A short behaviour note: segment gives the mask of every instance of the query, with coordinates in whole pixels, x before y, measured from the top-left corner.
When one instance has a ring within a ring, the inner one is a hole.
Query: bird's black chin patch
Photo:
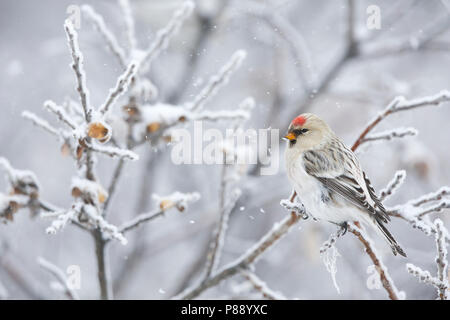
[[[295,139],[293,139],[289,141],[289,146],[292,147],[296,144],[297,140]]]

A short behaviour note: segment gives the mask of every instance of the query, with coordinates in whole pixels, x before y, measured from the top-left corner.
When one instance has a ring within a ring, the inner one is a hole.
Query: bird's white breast
[[[305,206],[307,213],[317,219],[340,224],[346,221],[354,220],[355,214],[357,217],[358,211],[354,208],[350,207],[346,205],[345,201],[342,203],[334,201],[324,202],[322,196],[324,188],[320,182],[312,176],[306,173],[301,154],[296,155],[288,150],[285,155],[287,168],[287,174],[299,198]]]

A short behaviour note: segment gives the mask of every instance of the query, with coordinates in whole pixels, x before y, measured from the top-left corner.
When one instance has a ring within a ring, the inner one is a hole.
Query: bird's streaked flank
[[[291,122],[286,137],[288,145],[285,152],[285,156],[288,176],[292,183],[297,194],[305,206],[308,214],[319,220],[325,220],[342,226],[346,229],[347,222],[360,221],[372,227],[387,240],[394,254],[399,254],[406,257],[405,253],[384,225],[390,220],[385,208],[376,194],[368,178],[362,169],[356,155],[340,140],[323,120],[313,114],[306,113],[297,117]]]

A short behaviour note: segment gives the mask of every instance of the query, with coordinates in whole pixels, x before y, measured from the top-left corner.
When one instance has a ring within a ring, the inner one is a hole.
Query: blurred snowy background
[[[450,5],[442,0],[354,1],[354,42],[348,50],[348,1],[273,0],[269,1],[201,0],[166,49],[156,59],[147,75],[159,91],[158,101],[176,104],[191,100],[236,50],[243,49],[248,54],[227,85],[206,104],[209,110],[235,109],[244,98],[252,96],[257,104],[246,126],[250,128],[278,128],[283,134],[293,116],[307,110],[321,116],[347,144],[351,145],[368,122],[397,95],[413,98],[435,94],[450,87]],[[70,189],[71,177],[77,172],[72,159],[61,155],[60,146],[54,138],[21,117],[22,110],[29,110],[50,121],[54,118],[42,109],[43,102],[49,98],[59,103],[68,97],[78,100],[63,23],[70,5],[90,4],[100,13],[120,44],[126,47],[126,34],[122,12],[115,1],[43,0],[39,1],[3,0],[0,4],[0,156],[7,158],[14,167],[35,172],[41,184],[40,196],[60,207],[69,207],[72,200]],[[113,241],[109,246],[110,266],[115,298],[124,299],[161,299],[170,298],[198,280],[203,271],[212,231],[219,218],[220,165],[174,165],[170,159],[170,146],[145,143],[136,148],[141,160],[126,163],[110,208],[108,221],[119,224],[153,208],[152,194],[166,195],[176,191],[201,193],[201,199],[182,213],[174,210],[127,235],[129,242],[125,247]],[[338,294],[319,254],[320,246],[336,228],[326,223],[315,223],[310,219],[299,224],[257,262],[256,272],[273,290],[282,292],[288,298],[311,299],[385,299],[384,289],[369,289],[367,268],[372,264],[355,237],[350,234],[338,240],[337,282],[342,292]],[[55,236],[44,233],[50,223],[23,210],[14,215],[14,221],[0,226],[0,282],[12,299],[61,298],[48,284],[53,278],[37,264],[37,257],[43,257],[65,270],[70,265],[79,265],[81,270],[81,289],[77,292],[82,298],[95,299],[99,296],[94,240],[88,234],[70,225]],[[418,136],[365,145],[359,149],[358,155],[376,190],[381,190],[399,169],[407,170],[406,183],[386,204],[394,205],[436,190],[450,181],[449,155],[450,109],[446,104],[396,114],[385,120],[377,130],[401,127],[416,127]],[[231,214],[221,265],[234,260],[288,213],[278,203],[289,196],[291,188],[284,171],[282,144],[279,174],[263,177],[253,166],[239,184],[243,193]],[[390,229],[408,253],[408,258],[394,257],[381,239],[375,237],[375,243],[397,286],[410,299],[434,299],[437,291],[431,286],[420,283],[406,271],[405,264],[409,261],[435,273],[435,241],[403,221],[393,219]],[[123,70],[90,22],[82,16],[79,39],[93,105],[100,105]],[[181,2],[176,0],[131,0],[135,20],[137,41],[142,48],[148,47],[158,30],[164,27]],[[203,293],[202,298],[261,298],[259,294],[247,286],[244,278],[238,275]],[[105,187],[110,183],[117,160],[99,156],[97,174]],[[369,5],[379,6],[381,15],[381,29],[369,30],[366,25]],[[229,122],[204,124],[225,130]],[[446,225],[450,222],[445,212],[440,214]],[[3,178],[0,183],[1,192],[8,186]],[[121,114],[121,100],[114,111]],[[322,86],[309,85],[313,78]]]

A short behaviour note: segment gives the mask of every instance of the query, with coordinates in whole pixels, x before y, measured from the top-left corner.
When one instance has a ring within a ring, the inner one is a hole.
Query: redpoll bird
[[[325,122],[315,115],[306,113],[295,118],[289,126],[288,133],[284,138],[288,140],[285,155],[287,173],[294,186],[295,191],[305,206],[307,213],[318,220],[325,220],[339,225],[346,230],[348,221],[359,221],[371,226],[386,239],[392,249],[394,255],[399,254],[406,257],[405,253],[384,225],[390,218],[378,197],[355,155],[334,133]]]

